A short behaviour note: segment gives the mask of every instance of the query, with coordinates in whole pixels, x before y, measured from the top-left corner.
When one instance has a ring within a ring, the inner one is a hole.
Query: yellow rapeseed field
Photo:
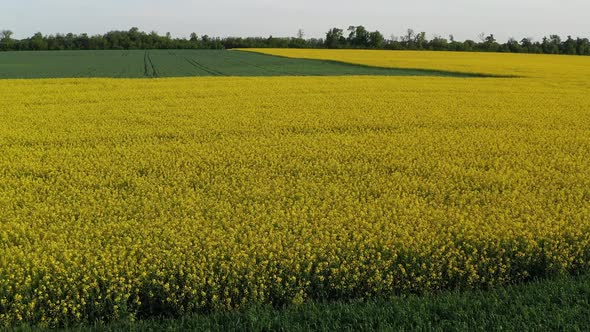
[[[590,58],[479,54],[345,51],[281,51],[281,55],[319,57],[380,65],[422,67],[459,70],[465,58],[468,71],[519,75],[525,78],[330,77],[127,79],[0,80],[0,325],[9,326],[24,321],[50,326],[78,322],[238,308],[253,304],[297,304],[307,300],[361,298],[447,289],[484,287],[560,274],[590,271],[590,78]]]
[[[308,49],[245,49],[243,50],[288,57],[314,59],[325,59],[360,64],[383,67],[423,69],[453,71],[471,73],[481,73],[497,75],[518,76],[541,79],[546,83],[585,82],[586,89],[590,83],[590,61],[589,57],[557,55],[540,55],[509,53],[442,52],[406,51],[362,50],[330,50]]]

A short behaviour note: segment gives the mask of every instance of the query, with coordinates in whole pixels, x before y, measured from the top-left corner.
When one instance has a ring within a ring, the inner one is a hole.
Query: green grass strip
[[[312,303],[280,309],[262,307],[236,312],[224,312],[169,319],[146,320],[133,322],[119,322],[71,328],[65,331],[250,331],[366,331],[371,330],[394,331],[416,330],[441,331],[546,331],[551,330],[586,331],[590,329],[590,279],[586,275],[534,282],[522,285],[505,287],[484,291],[446,292],[438,295],[418,296],[414,295],[361,302]],[[43,330],[38,328],[24,326],[14,330],[25,332]]]

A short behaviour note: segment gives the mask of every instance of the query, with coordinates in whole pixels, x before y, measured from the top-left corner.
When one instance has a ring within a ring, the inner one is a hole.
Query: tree
[[[368,38],[368,46],[372,47],[373,48],[382,48],[384,44],[385,40],[384,36],[378,31],[373,31],[375,32],[370,32]]]
[[[417,48],[420,49],[424,49],[426,45],[427,40],[426,39],[426,34],[425,32],[421,32],[417,34],[416,33],[414,42]]]
[[[449,37],[449,42],[447,45],[447,50],[456,51],[465,51],[465,46],[464,42],[460,42],[456,41],[454,35],[450,34]]]
[[[440,36],[434,36],[434,38],[429,42],[429,46],[428,48],[432,50],[447,50],[448,48],[448,41],[444,38]]]
[[[522,39],[520,45],[521,43],[521,48],[525,50],[526,51],[530,51],[532,47],[532,39],[527,37]]]
[[[466,51],[472,51],[476,48],[477,44],[475,41],[471,40],[468,39],[463,42],[463,50]]]
[[[571,36],[567,36],[567,40],[563,42],[561,49],[561,53],[564,54],[573,55],[577,54],[576,43],[576,42]]]
[[[543,53],[550,54],[558,54],[560,51],[561,38],[557,35],[552,35],[548,38],[544,36],[542,43],[542,47]]]
[[[514,38],[510,38],[506,44],[507,50],[510,52],[515,53],[519,53],[521,52],[521,48],[519,44]]]
[[[4,30],[0,31],[0,40],[4,41],[5,40],[11,40],[13,33],[11,30]]]
[[[484,34],[483,32],[479,34],[478,37],[483,44],[486,40],[485,32]]]
[[[369,46],[369,33],[364,26],[351,26],[348,28],[349,36],[347,40],[350,46],[357,47],[365,47]]]
[[[414,30],[410,28],[408,28],[405,35],[403,36],[402,37],[402,42],[406,48],[411,49],[415,48],[414,47],[414,44],[415,34]]]
[[[82,34],[77,36],[75,35],[72,36],[73,41],[72,46],[73,49],[86,50],[90,49],[90,40],[89,36],[85,33]]]
[[[139,49],[143,48],[142,35],[144,34],[136,27],[134,27],[129,30],[128,34],[129,38],[129,48],[136,49],[140,48]]]
[[[350,26],[346,37],[342,29],[333,28],[328,31],[325,39],[306,39],[302,29],[298,29],[296,37],[246,37],[228,37],[224,38],[204,36],[200,37],[194,32],[190,34],[190,38],[173,38],[170,32],[160,36],[155,30],[148,34],[134,27],[126,31],[110,31],[101,35],[73,34],[73,33],[49,35],[38,33],[29,38],[18,40],[12,38],[13,33],[9,30],[0,30],[0,51],[18,50],[76,50],[123,49],[188,49],[203,48],[214,49],[267,47],[284,48],[343,48],[347,47],[397,50],[416,49],[463,51],[525,52],[530,53],[565,54],[590,55],[590,39],[569,36],[563,41],[559,35],[551,35],[535,42],[530,38],[523,38],[520,42],[511,37],[506,43],[498,43],[493,34],[480,34],[481,43],[472,40],[458,41],[450,34],[448,40],[436,34],[428,39],[425,32],[416,33],[413,29],[407,29],[406,34],[399,38],[394,35],[387,39],[378,31],[370,32],[362,26]]]
[[[576,40],[576,44],[577,54],[580,55],[590,55],[590,42],[588,38],[577,38]]]
[[[34,35],[31,39],[31,46],[32,50],[47,50],[48,48],[48,44],[46,40],[40,32],[38,32],[34,34]]]
[[[304,48],[308,47],[307,42],[304,38],[305,34],[303,30],[302,29],[298,29],[297,33],[295,38],[290,38],[289,42],[287,47],[292,48]]]
[[[12,38],[13,32],[10,30],[3,30],[1,31],[0,32],[0,50],[6,51],[12,49],[12,46],[13,42],[11,36]]]
[[[344,42],[345,42],[342,29],[334,28],[332,28],[327,32],[325,42],[325,46],[329,48],[338,48],[342,46],[344,40]]]
[[[302,39],[300,40],[304,39],[304,37],[305,35],[303,30],[302,29],[298,29],[297,35],[297,39]]]
[[[349,26],[347,30],[349,33],[348,38],[347,36],[347,41],[349,45],[352,45],[353,41],[356,37],[356,26]]]
[[[500,46],[496,41],[496,40],[493,34],[490,34],[484,38],[484,42],[482,44],[484,50],[492,52],[495,52],[499,50]]]

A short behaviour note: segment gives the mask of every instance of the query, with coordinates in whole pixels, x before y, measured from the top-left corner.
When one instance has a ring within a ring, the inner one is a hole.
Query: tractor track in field
[[[147,57],[151,66],[153,74],[153,77],[157,77],[159,76],[156,69],[154,64],[151,58],[151,56],[149,52],[148,51]]]
[[[227,76],[227,75],[223,73],[212,69],[207,67],[192,59],[185,57],[185,60],[190,64],[196,68],[206,72],[214,76]]]
[[[151,58],[150,52],[146,50],[144,54],[144,76],[149,77],[158,77],[158,74],[154,64]],[[151,68],[151,72],[150,74],[150,70]]]
[[[150,76],[149,71],[149,69],[147,57],[147,51],[145,51],[144,54],[144,76],[148,77]]]

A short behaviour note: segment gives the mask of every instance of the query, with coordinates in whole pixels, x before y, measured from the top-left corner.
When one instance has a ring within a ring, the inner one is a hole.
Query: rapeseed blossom
[[[165,312],[179,314],[211,310],[228,310],[259,303],[281,305],[322,298],[348,299],[450,289],[487,287],[539,277],[589,271],[590,265],[590,75],[564,71],[535,73],[528,64],[541,60],[529,55],[523,63],[474,66],[469,70],[505,74],[512,67],[522,78],[307,77],[241,78],[191,78],[144,80],[87,79],[7,80],[0,82],[0,324],[8,326],[24,321],[49,326],[88,321],[143,317]],[[429,64],[439,53],[418,53]],[[437,69],[457,69],[453,58]],[[323,56],[333,59],[331,51],[304,51]],[[414,67],[416,53],[409,53],[405,61]],[[376,61],[393,62],[380,53]],[[551,70],[553,57],[545,57]]]

